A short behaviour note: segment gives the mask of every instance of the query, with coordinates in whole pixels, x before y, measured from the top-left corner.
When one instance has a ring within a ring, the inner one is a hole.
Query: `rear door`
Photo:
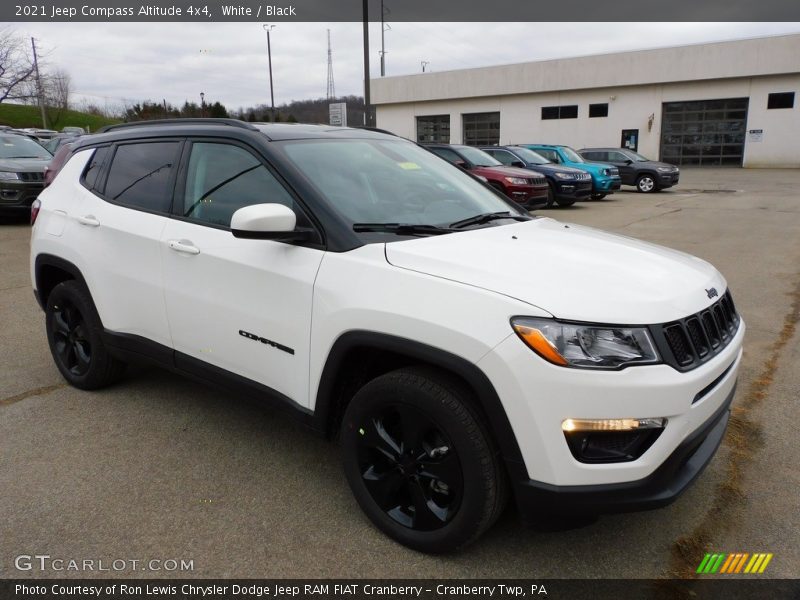
[[[164,267],[164,285],[167,311],[178,367],[207,377],[210,365],[257,383],[302,406],[308,407],[308,371],[313,285],[324,254],[319,243],[314,247],[273,241],[234,238],[229,228],[231,217],[238,208],[261,203],[279,203],[290,207],[298,216],[298,226],[312,226],[302,207],[277,174],[254,149],[235,141],[212,139],[189,141],[181,170],[183,174],[176,191],[172,218],[162,232],[160,249]]]
[[[167,347],[171,346],[163,294],[160,248],[161,234],[168,220],[169,208],[182,141],[177,139],[129,142],[97,148],[81,177],[80,200],[73,213],[80,228],[79,240],[81,255],[85,260],[81,267],[105,329],[152,340]]]

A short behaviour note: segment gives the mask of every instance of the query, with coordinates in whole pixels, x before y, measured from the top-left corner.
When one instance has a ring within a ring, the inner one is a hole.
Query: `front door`
[[[263,203],[279,203],[289,206],[298,214],[298,225],[306,225],[304,213],[292,196],[258,155],[250,149],[234,142],[194,141],[191,145],[185,180],[178,185],[173,210],[176,218],[170,219],[161,237],[166,306],[178,367],[201,374],[206,363],[265,386],[304,407],[308,407],[308,369],[313,285],[324,251],[275,241],[234,238],[229,229],[231,216],[240,207]]]

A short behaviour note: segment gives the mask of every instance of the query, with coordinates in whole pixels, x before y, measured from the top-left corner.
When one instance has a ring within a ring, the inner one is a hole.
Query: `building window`
[[[597,104],[589,104],[589,118],[608,117],[608,103],[599,103]]]
[[[768,96],[768,109],[790,109],[794,107],[795,92],[785,92],[783,93],[770,93]]]
[[[563,119],[570,119],[578,117],[578,105],[566,105],[564,106],[558,106],[542,107],[541,112],[541,116],[542,120]]]
[[[435,115],[433,116],[421,116],[417,117],[417,141],[420,143],[450,143],[450,115]]]
[[[498,145],[500,138],[500,112],[491,112],[489,113],[475,113],[462,115],[463,130],[463,143],[467,145],[477,146],[486,145]]]

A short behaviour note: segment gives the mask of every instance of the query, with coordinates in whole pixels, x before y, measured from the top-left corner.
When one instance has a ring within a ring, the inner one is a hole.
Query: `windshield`
[[[18,135],[5,135],[0,137],[0,159],[27,158],[35,158],[48,159],[52,158],[51,154],[40,145],[26,137]]]
[[[516,147],[513,149],[515,154],[527,163],[540,165],[551,163],[547,159],[534,151],[527,148],[520,147]]]
[[[578,163],[585,163],[584,159],[579,155],[570,147],[562,146],[561,150],[566,157],[568,161]]]
[[[648,162],[651,160],[635,152],[629,150],[624,153],[628,156],[628,157],[637,162]]]
[[[284,152],[293,164],[314,186],[325,200],[340,214],[351,223],[392,223],[446,225],[484,213],[507,211],[516,216],[519,212],[469,175],[428,151],[403,140],[364,139],[326,140],[290,140],[284,143]]]
[[[501,166],[503,164],[485,152],[477,148],[467,147],[459,147],[457,150],[465,159],[474,165],[491,167],[496,166]]]

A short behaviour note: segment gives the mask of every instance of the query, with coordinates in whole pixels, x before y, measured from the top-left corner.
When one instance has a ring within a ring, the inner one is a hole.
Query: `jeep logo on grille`
[[[719,296],[717,290],[713,287],[705,290],[709,299]]]

